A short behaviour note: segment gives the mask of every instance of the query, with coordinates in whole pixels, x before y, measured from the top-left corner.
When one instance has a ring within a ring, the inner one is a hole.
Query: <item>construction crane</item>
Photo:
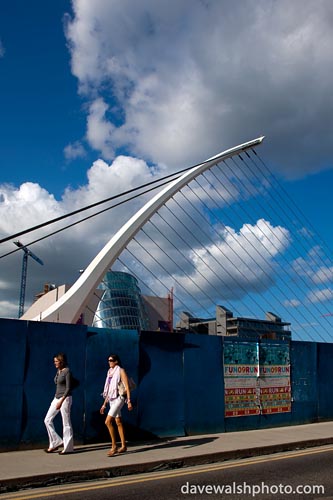
[[[22,266],[21,285],[20,289],[19,310],[18,316],[19,318],[24,314],[25,294],[26,288],[27,270],[28,258],[29,256],[41,265],[44,265],[42,260],[40,259],[24,245],[19,241],[15,241],[14,244],[18,247],[22,249],[24,253],[23,257]]]

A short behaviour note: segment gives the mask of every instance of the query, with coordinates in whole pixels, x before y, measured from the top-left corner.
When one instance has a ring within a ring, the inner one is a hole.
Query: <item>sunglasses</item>
[[[109,357],[108,362],[115,362],[115,360],[111,358],[110,359]]]

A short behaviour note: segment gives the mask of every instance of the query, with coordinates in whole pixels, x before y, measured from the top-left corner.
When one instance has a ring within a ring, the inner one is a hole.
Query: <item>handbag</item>
[[[126,396],[126,389],[124,383],[120,379],[118,386],[118,392],[119,396],[127,397]],[[136,388],[136,384],[133,379],[134,378],[128,378],[128,383],[130,391],[134,390]]]
[[[119,384],[118,385],[118,392],[119,396],[123,396],[122,397],[126,395],[126,391],[124,383],[120,380]]]

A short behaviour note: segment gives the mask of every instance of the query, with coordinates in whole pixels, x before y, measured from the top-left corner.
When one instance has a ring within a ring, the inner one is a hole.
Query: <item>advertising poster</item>
[[[252,342],[224,342],[224,372],[225,394],[225,417],[231,417],[255,415],[260,413],[259,396],[260,398],[260,389],[258,385],[259,373],[259,356],[258,343]]]
[[[259,354],[260,374],[259,384],[260,388],[260,394],[261,410],[263,414],[270,414],[287,412],[291,412],[291,394],[290,371],[290,353],[289,344],[260,344]]]

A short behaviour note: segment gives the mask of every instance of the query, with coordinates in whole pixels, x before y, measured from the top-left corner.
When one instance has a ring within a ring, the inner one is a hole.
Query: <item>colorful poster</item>
[[[232,417],[265,414],[273,414],[291,411],[290,353],[289,343],[275,343],[239,342],[225,341],[224,346],[224,373],[225,395],[225,417]]]
[[[260,394],[258,385],[259,369],[259,359],[258,344],[253,342],[224,342],[224,372],[225,394],[225,417],[233,417],[260,414],[259,398]]]
[[[259,381],[260,393],[261,410],[263,414],[270,414],[287,412],[291,412],[291,394],[290,371],[290,353],[289,344],[260,344],[259,352],[260,372],[260,377]]]

